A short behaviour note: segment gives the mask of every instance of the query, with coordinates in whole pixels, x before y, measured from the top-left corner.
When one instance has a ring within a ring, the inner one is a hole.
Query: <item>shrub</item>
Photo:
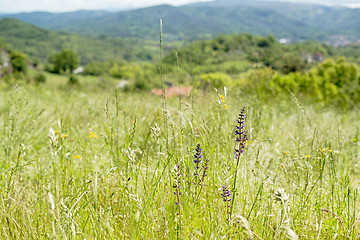
[[[209,87],[214,88],[221,88],[229,84],[231,80],[229,76],[226,74],[219,72],[215,72],[217,73],[212,73],[204,74],[200,76],[200,87],[207,88]]]
[[[271,87],[271,82],[274,75],[274,71],[270,68],[265,68],[261,69],[256,69],[252,71],[249,72],[246,78],[244,89],[247,92],[253,94],[257,94],[262,100],[267,97],[269,96],[269,94],[273,93],[273,89]]]
[[[79,80],[78,79],[75,75],[71,74],[69,77],[69,84],[74,85],[75,84],[79,84]]]
[[[120,69],[117,63],[113,63],[111,68],[110,71],[110,75],[116,78],[121,78],[122,76],[120,70]]]
[[[10,57],[11,66],[12,66],[14,72],[17,73],[26,73],[27,71],[27,56],[24,54],[23,53],[14,51],[15,52],[11,52]]]
[[[35,82],[38,83],[45,83],[46,81],[46,76],[44,74],[40,73],[38,73],[34,78]]]
[[[108,63],[92,61],[85,66],[84,72],[86,75],[90,75],[99,76],[104,74],[108,72],[109,67]]]

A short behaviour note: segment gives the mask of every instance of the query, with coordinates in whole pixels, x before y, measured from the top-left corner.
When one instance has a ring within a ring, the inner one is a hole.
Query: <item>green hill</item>
[[[159,19],[163,19],[164,25],[164,36],[166,41],[179,40],[189,40],[210,38],[222,34],[247,33],[261,35],[273,34],[278,38],[290,38],[294,40],[326,40],[331,35],[341,34],[360,38],[359,28],[360,24],[360,9],[355,9],[305,4],[298,4],[283,2],[220,0],[216,1],[185,5],[177,7],[165,5],[119,12],[91,11],[81,11],[65,13],[46,13],[40,12],[11,14],[6,17],[16,18],[49,29],[65,30],[74,33],[95,36],[126,37],[155,40],[157,41],[159,33]]]
[[[248,34],[222,35],[209,40],[195,41],[181,48],[166,49],[164,62],[171,66],[176,66],[177,62],[174,52],[178,52],[181,67],[185,70],[190,70],[188,55],[190,53],[194,62],[199,66],[200,72],[205,72],[223,71],[229,74],[235,74],[245,71],[254,65],[267,66],[286,72],[291,71],[299,71],[307,67],[305,59],[319,53],[324,57],[332,57],[345,56],[351,61],[360,63],[359,54],[360,46],[355,44],[340,48],[335,48],[315,42],[304,42],[288,45],[281,45],[273,36],[256,36]],[[32,58],[39,58],[44,62],[48,61],[49,56],[65,48],[71,49],[78,53],[80,57],[81,64],[86,64],[90,62],[106,62],[114,60],[140,61],[153,59],[159,52],[158,42],[154,42],[137,39],[128,39],[110,38],[105,36],[97,37],[90,37],[80,36],[68,33],[46,30],[15,19],[1,19],[0,24],[0,36],[12,49],[24,52]]]
[[[104,16],[109,13],[105,11],[76,11],[74,12],[57,13],[43,12],[28,12],[12,14],[3,14],[3,16],[0,15],[0,17],[15,18],[28,23],[44,28],[52,30],[60,30],[63,26],[67,26],[79,21],[84,20],[91,18],[97,17]]]
[[[68,26],[64,26],[60,29],[77,33],[89,35],[105,35],[113,37],[131,37],[151,39],[156,40],[159,34],[159,19],[163,19],[164,27],[164,35],[169,41],[174,40],[189,40],[205,38],[210,38],[219,34],[242,33],[246,33],[266,35],[271,33],[278,37],[289,37],[298,39],[321,38],[325,32],[319,30],[306,23],[288,17],[276,11],[272,10],[248,6],[243,6],[234,8],[226,7],[222,7],[187,5],[180,7],[175,7],[168,5],[163,5],[152,7],[117,13],[109,13],[108,15],[81,21]]]
[[[69,33],[52,31],[47,30],[25,23],[19,20],[6,18],[0,20],[0,38],[2,38],[9,44],[12,49],[18,50],[28,54],[31,58],[35,57],[46,61],[50,55],[64,48],[68,48],[77,52],[81,59],[81,63],[86,63],[91,61],[120,60],[122,59],[131,61],[151,59],[154,53],[158,50],[156,45],[137,39],[117,39],[109,38],[104,36],[95,38],[74,35]],[[145,49],[144,45],[149,46]]]

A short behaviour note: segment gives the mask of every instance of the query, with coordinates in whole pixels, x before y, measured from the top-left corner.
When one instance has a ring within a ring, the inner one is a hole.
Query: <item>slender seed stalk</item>
[[[176,52],[177,66],[177,76],[179,92],[179,110],[181,113],[181,99],[182,101],[181,97],[182,93],[181,94],[181,89],[180,74],[180,66],[179,61],[178,52]]]

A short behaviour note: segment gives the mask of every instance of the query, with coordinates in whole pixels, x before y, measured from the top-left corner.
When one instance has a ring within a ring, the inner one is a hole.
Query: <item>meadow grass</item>
[[[178,98],[169,99],[164,110],[162,99],[144,92],[134,93],[123,93],[107,88],[102,90],[96,87],[97,79],[80,78],[80,86],[72,87],[49,74],[47,84],[37,86],[26,84],[4,90],[0,96],[0,161],[1,165],[0,182],[0,239],[247,239],[360,239],[359,162],[359,110],[354,110],[344,113],[335,108],[326,108],[305,104],[300,107],[301,99],[294,100],[290,95],[287,100],[275,102],[262,102],[239,91],[228,91],[224,102],[216,92],[195,91],[192,98],[181,98],[181,109]],[[236,118],[244,106],[247,116],[244,124],[249,138],[239,159],[234,159]],[[230,207],[225,199],[234,199]]]

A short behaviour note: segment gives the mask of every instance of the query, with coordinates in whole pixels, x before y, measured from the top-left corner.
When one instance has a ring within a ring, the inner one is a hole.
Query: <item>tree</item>
[[[49,62],[52,64],[52,72],[60,74],[63,73],[67,73],[67,72],[71,74],[77,68],[79,61],[77,53],[71,50],[67,49],[63,49],[60,53],[50,56]]]
[[[11,65],[12,67],[14,72],[19,73],[26,73],[27,69],[27,57],[24,53],[13,51],[12,53],[11,51],[10,58]]]

